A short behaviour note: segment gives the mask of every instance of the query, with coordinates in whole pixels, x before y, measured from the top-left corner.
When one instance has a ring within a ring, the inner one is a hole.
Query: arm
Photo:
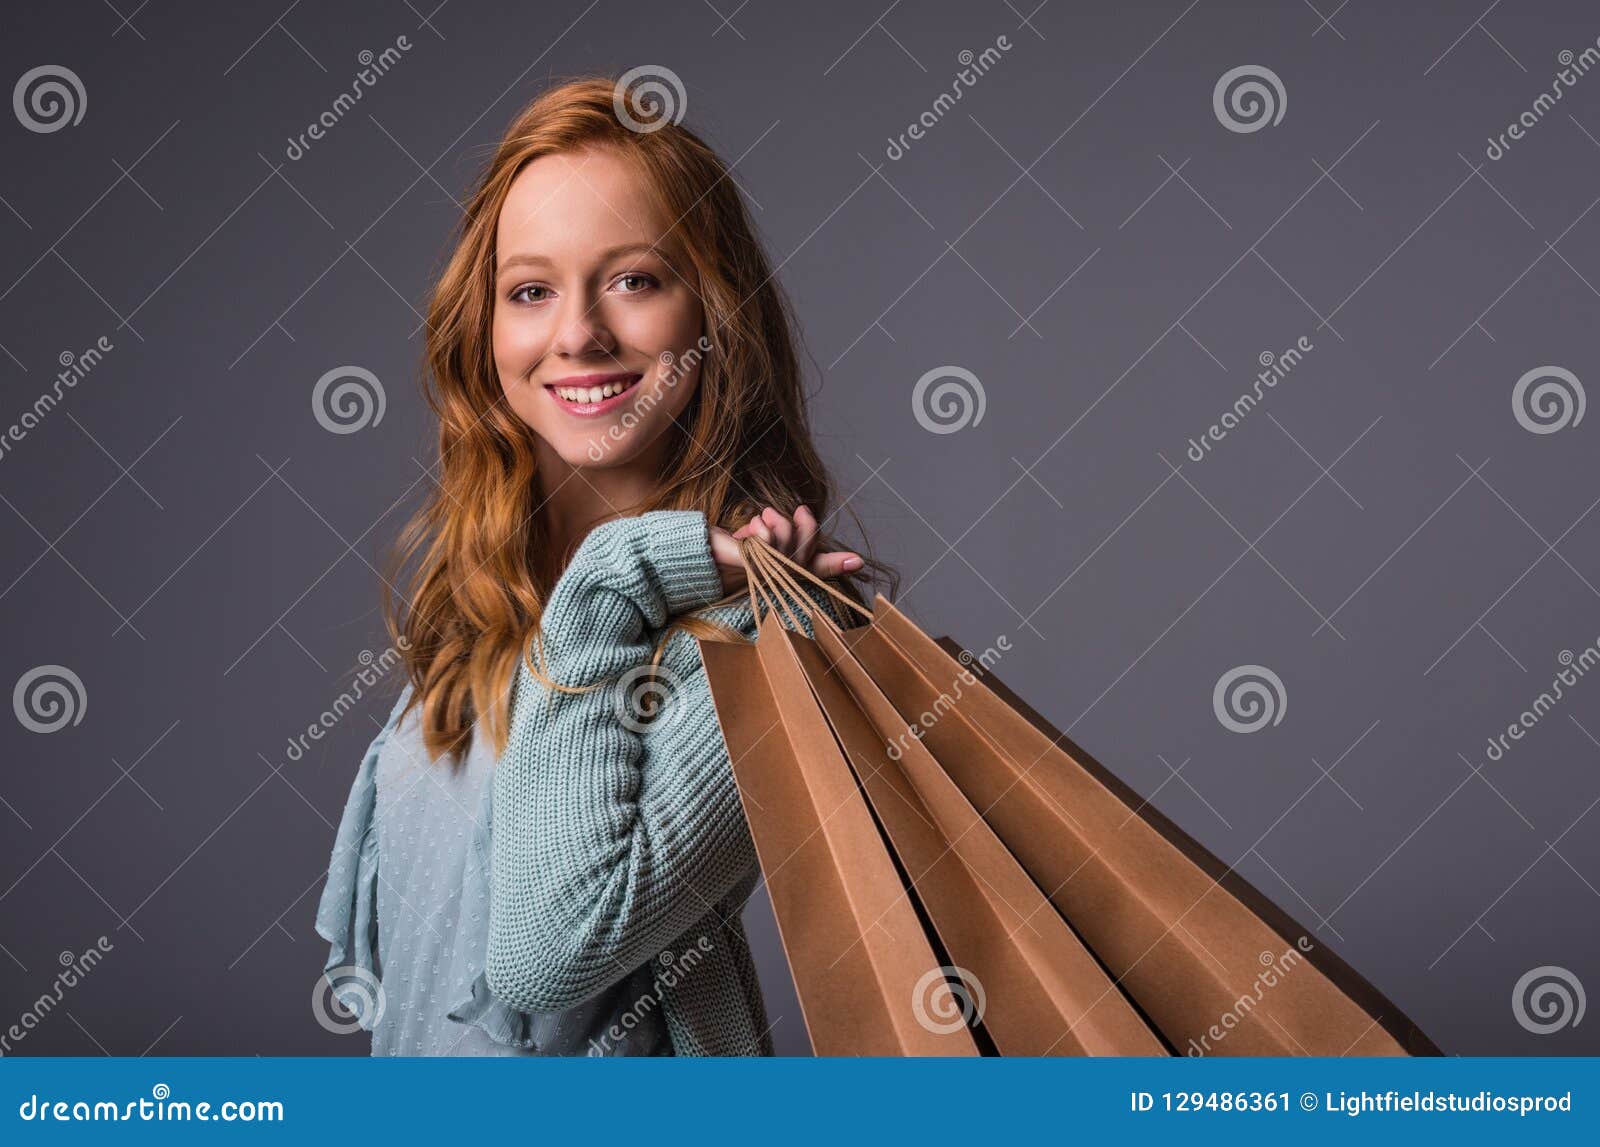
[[[493,797],[492,890],[487,977],[494,994],[524,1011],[571,1007],[610,985],[686,932],[757,865],[755,854],[699,658],[668,662],[670,695],[652,722],[624,721],[615,682],[629,671],[650,664],[654,634],[670,617],[719,599],[722,593],[702,514],[662,511],[604,524],[587,537],[551,596],[543,621],[545,671],[567,686],[601,686],[578,695],[549,690],[520,665],[513,697],[509,743],[496,768]]]

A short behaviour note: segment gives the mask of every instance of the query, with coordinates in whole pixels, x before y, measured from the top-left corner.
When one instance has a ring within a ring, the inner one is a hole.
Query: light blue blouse
[[[562,1012],[525,1012],[511,1008],[492,996],[484,974],[489,925],[492,752],[480,737],[458,765],[429,760],[420,731],[420,710],[398,719],[411,693],[408,687],[361,761],[340,823],[317,919],[317,930],[331,945],[325,971],[338,997],[372,1036],[373,1055],[670,1055],[673,1051],[650,968],[621,969],[615,985]]]

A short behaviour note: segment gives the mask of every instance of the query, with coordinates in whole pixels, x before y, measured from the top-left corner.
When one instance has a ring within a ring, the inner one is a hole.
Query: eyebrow
[[[646,252],[653,253],[671,265],[671,258],[657,245],[641,242],[616,246],[603,251],[600,256],[602,261],[609,261],[621,255]],[[497,276],[507,270],[519,266],[548,266],[553,261],[547,256],[535,253],[517,253],[498,261],[496,268]]]

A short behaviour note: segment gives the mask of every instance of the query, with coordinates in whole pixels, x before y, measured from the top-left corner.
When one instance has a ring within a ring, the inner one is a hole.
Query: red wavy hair
[[[475,724],[485,721],[497,754],[507,742],[509,690],[517,664],[536,639],[544,603],[569,554],[554,554],[537,509],[534,432],[508,407],[495,369],[491,340],[497,223],[514,178],[539,156],[597,147],[610,148],[634,164],[682,240],[705,311],[706,352],[696,392],[672,429],[673,449],[652,500],[635,510],[696,509],[713,524],[733,529],[770,504],[786,513],[803,504],[826,522],[834,491],[811,437],[790,310],[725,165],[695,133],[673,122],[643,133],[624,126],[613,107],[618,82],[596,76],[546,90],[512,121],[467,204],[455,245],[432,294],[427,317],[425,395],[439,422],[438,478],[425,504],[400,535],[384,590],[385,623],[403,656],[430,756],[459,759],[470,745]],[[407,600],[400,602],[388,583],[407,582]]]

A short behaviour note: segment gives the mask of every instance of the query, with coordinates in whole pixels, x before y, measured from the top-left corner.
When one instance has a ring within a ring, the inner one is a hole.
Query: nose
[[[578,358],[612,353],[617,344],[605,321],[602,309],[597,302],[588,298],[581,292],[573,292],[565,302],[566,312],[562,315],[555,343],[555,352],[564,356]]]

